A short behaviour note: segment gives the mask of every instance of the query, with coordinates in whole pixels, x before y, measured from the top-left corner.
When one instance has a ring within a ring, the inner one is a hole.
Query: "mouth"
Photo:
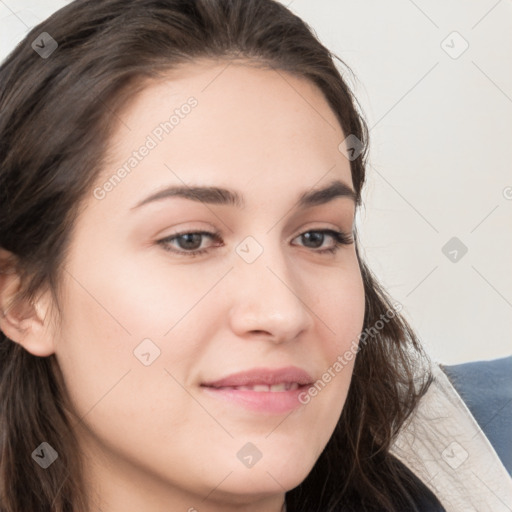
[[[301,387],[297,382],[282,382],[284,383],[272,384],[274,385],[257,384],[250,386],[246,385],[242,386],[223,386],[219,387],[211,386],[206,386],[215,389],[228,389],[242,391],[269,392],[282,392],[286,391],[295,390]]]
[[[313,379],[306,371],[296,367],[287,367],[278,369],[257,368],[243,372],[236,373],[215,381],[201,384],[201,388],[207,396],[224,402],[235,407],[239,407],[263,414],[280,414],[287,413],[304,405],[299,399],[300,395],[313,384]]]

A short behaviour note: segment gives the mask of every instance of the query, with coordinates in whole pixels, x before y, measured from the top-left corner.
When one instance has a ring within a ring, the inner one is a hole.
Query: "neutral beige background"
[[[358,220],[366,257],[392,296],[403,304],[406,315],[435,359],[447,363],[496,358],[512,353],[512,5],[510,0],[449,1],[429,0],[347,1],[343,0],[282,0],[313,28],[322,42],[345,61],[357,75],[357,83],[348,78],[361,104],[371,130],[371,158],[364,207]],[[31,28],[67,2],[63,0],[0,0],[0,59],[4,58]],[[452,237],[456,237],[469,249],[465,255],[448,248],[452,262],[441,250]]]

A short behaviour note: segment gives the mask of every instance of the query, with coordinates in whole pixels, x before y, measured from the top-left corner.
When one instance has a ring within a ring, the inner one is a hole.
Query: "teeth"
[[[295,390],[299,388],[298,383],[279,383],[281,384],[270,385],[272,386],[262,384],[251,386],[239,386],[231,387],[231,389],[239,390],[244,391],[269,392],[281,392],[291,390]]]
[[[269,386],[265,385],[256,385],[252,386],[253,391],[261,392],[265,392],[270,390]]]

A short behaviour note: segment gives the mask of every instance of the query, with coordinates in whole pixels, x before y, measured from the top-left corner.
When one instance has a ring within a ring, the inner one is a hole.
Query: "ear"
[[[22,301],[15,300],[21,288],[21,282],[14,256],[4,249],[0,248],[0,329],[8,338],[22,346],[33,355],[42,357],[51,355],[54,351],[54,342],[52,334],[50,312],[51,302],[49,293],[44,294],[34,302]]]

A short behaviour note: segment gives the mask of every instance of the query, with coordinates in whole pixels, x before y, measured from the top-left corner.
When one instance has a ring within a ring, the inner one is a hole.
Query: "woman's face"
[[[355,205],[346,188],[352,189],[350,163],[337,147],[346,138],[321,92],[312,84],[283,72],[259,69],[242,64],[206,62],[186,65],[166,81],[147,86],[118,116],[118,128],[109,144],[110,158],[77,221],[65,265],[61,318],[54,349],[73,403],[83,422],[74,425],[87,457],[90,483],[101,495],[100,510],[230,510],[230,504],[245,505],[244,510],[278,510],[284,492],[296,486],[307,476],[331,435],[344,404],[352,374],[353,360],[333,373],[333,364],[353,346],[363,326],[364,292],[354,244],[339,244],[335,232],[352,235]],[[309,386],[331,368],[331,379],[315,397],[305,394]]]

